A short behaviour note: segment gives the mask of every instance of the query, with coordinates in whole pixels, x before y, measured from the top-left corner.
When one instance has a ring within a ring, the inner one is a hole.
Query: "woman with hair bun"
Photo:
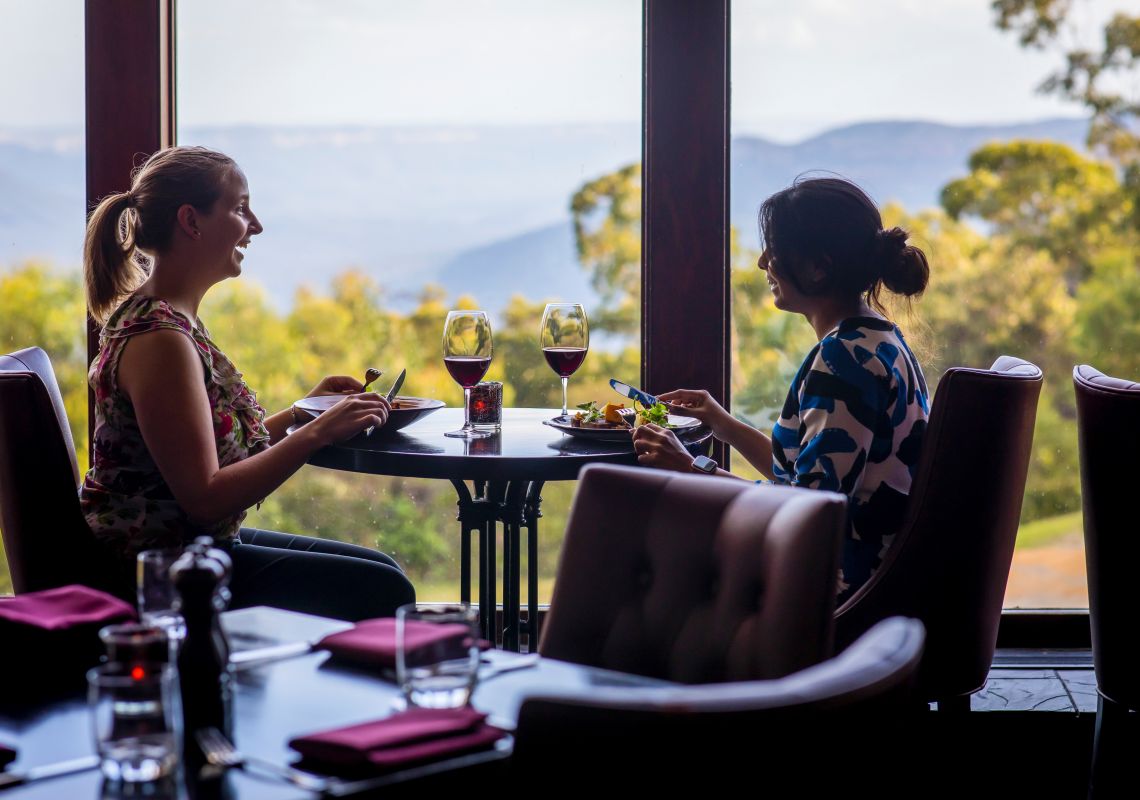
[[[399,605],[414,601],[416,592],[395,561],[380,552],[344,543],[241,528],[245,513],[298,470],[315,450],[387,421],[388,403],[348,376],[325,377],[311,394],[345,394],[345,399],[293,435],[284,435],[292,420],[289,409],[268,417],[232,362],[218,349],[198,315],[199,303],[213,285],[240,274],[245,250],[264,227],[251,209],[246,177],[230,157],[201,147],[174,147],[157,152],[135,171],[129,191],[104,197],[89,217],[84,246],[84,266],[89,310],[101,327],[99,352],[88,374],[96,405],[91,467],[80,490],[81,506],[92,532],[122,563],[124,592],[133,592],[134,557],[145,548],[177,548],[204,534],[231,553],[235,569],[231,585],[235,607],[263,604],[347,619],[391,615]]]
[[[884,230],[878,208],[858,186],[837,178],[803,178],[764,201],[758,216],[764,247],[757,266],[766,272],[776,308],[805,316],[819,338],[800,366],[770,437],[728,414],[706,391],[681,389],[659,395],[674,413],[697,417],[774,483],[835,491],[848,495],[851,508],[838,585],[840,603],[858,589],[877,569],[902,519],[917,464],[929,413],[929,394],[920,365],[880,300],[883,289],[907,297],[922,294],[930,274],[924,252],[907,243],[908,233],[898,227]],[[732,474],[693,460],[670,431],[647,424],[633,434],[639,463],[674,470]]]

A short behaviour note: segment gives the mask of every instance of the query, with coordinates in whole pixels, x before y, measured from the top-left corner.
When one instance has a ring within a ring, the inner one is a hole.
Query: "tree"
[[[1140,63],[1140,15],[1116,12],[1103,28],[1099,47],[1088,47],[1079,38],[1088,31],[1078,31],[1072,20],[1072,0],[992,0],[998,29],[1017,32],[1022,46],[1041,50],[1050,49],[1060,51],[1065,65],[1047,77],[1039,89],[1082,104],[1091,114],[1089,144],[1101,149],[1123,169],[1125,187],[1134,198],[1140,197],[1140,129],[1136,126],[1140,113],[1140,83],[1135,80]],[[1140,211],[1133,205],[1134,220],[1140,221]]]

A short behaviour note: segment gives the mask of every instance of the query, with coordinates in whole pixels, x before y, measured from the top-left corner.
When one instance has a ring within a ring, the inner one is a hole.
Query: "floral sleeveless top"
[[[89,383],[95,395],[95,423],[91,467],[79,491],[81,508],[95,536],[125,561],[131,561],[143,549],[180,547],[197,536],[207,535],[224,544],[235,538],[246,512],[209,526],[196,525],[179,506],[153,460],[142,437],[132,403],[117,387],[117,370],[121,354],[131,336],[161,329],[179,330],[192,340],[203,365],[206,388],[211,407],[219,467],[235,463],[269,447],[270,436],[264,424],[265,413],[231,361],[218,349],[200,320],[191,320],[163,300],[132,295],[117,308],[101,331],[99,353],[89,371]]]

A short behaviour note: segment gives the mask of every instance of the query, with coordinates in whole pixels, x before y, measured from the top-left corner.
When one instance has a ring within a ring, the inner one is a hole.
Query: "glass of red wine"
[[[464,426],[459,430],[446,432],[444,436],[468,439],[475,439],[493,436],[493,432],[476,430],[470,420],[470,391],[483,377],[489,368],[492,358],[492,336],[490,323],[486,313],[481,311],[457,310],[448,313],[443,331],[443,349],[445,366],[452,377],[464,390]]]
[[[568,379],[582,364],[588,350],[589,342],[588,321],[582,305],[573,303],[552,303],[545,306],[540,329],[540,342],[546,361],[561,379],[562,387],[562,416],[568,416],[567,392]]]

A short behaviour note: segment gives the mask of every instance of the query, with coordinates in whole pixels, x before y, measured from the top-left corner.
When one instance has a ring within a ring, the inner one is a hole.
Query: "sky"
[[[179,125],[449,125],[637,122],[641,109],[641,0],[178,0]],[[1059,55],[1023,50],[1012,35],[995,30],[988,0],[735,0],[732,7],[733,130],[790,141],[835,125],[870,119],[921,119],[964,124],[1009,122],[1079,114],[1080,108],[1034,92],[1037,85],[1059,62]],[[0,0],[0,126],[82,126],[83,0]],[[1140,12],[1140,0],[1074,0],[1086,32],[1113,9]]]

